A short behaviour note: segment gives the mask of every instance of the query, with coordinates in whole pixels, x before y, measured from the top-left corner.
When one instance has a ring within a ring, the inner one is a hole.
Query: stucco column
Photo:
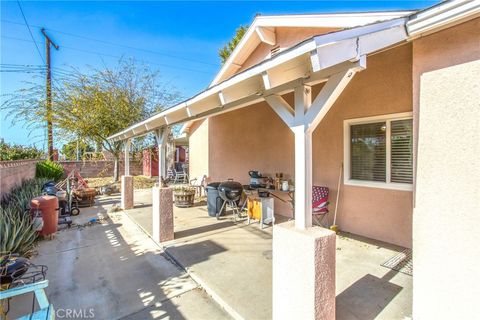
[[[155,186],[152,189],[152,235],[154,240],[159,243],[162,242],[169,241],[174,239],[174,228],[173,205],[173,193],[172,189]]]
[[[330,230],[318,227],[303,229],[297,229],[293,221],[291,221],[273,226],[273,319],[312,319],[335,320],[335,266],[336,240],[335,233]]]
[[[122,176],[121,179],[121,208],[125,210],[130,209],[134,207],[134,198],[133,193],[134,189],[133,182],[133,176]]]
[[[480,51],[478,60],[460,64],[455,59],[466,51],[463,36],[461,46],[454,50],[454,44],[439,47],[436,45],[449,36],[452,40],[460,34],[452,31],[450,35],[434,38],[425,43],[420,41],[419,68],[424,68],[418,71],[419,117],[416,182],[416,203],[413,216],[413,258],[414,264],[413,287],[413,319],[475,319],[479,317],[480,275],[478,270],[480,234],[478,229],[480,206],[480,143],[480,94],[479,85],[480,63]],[[477,27],[472,26],[469,34],[476,35],[476,41],[471,41],[477,48],[480,38]],[[430,70],[439,66],[439,61],[446,65],[438,69]],[[448,201],[454,205],[453,210]],[[451,54],[459,55],[452,58]]]

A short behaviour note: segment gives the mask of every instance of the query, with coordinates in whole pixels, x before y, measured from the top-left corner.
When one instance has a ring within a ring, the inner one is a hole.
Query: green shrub
[[[61,179],[64,173],[64,171],[63,166],[57,163],[53,162],[49,160],[45,160],[45,161],[38,162],[36,165],[36,178],[42,178],[51,179],[57,181]]]
[[[30,147],[24,146],[5,143],[3,140],[0,140],[0,161],[7,161],[27,159],[39,159],[44,156],[44,152],[40,150],[35,147]]]

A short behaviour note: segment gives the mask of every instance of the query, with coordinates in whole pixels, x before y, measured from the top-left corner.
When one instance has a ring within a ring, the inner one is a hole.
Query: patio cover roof
[[[275,56],[239,73],[224,81],[212,86],[189,99],[133,125],[118,133],[109,137],[110,141],[120,141],[142,136],[150,132],[172,125],[187,122],[230,111],[257,103],[272,95],[279,95],[290,92],[299,85],[312,85],[326,81],[328,77],[345,68],[345,65],[359,60],[360,58],[427,33],[456,24],[480,14],[480,1],[461,0],[444,2],[410,16],[330,33],[310,38],[282,52]]]
[[[303,84],[311,85],[326,81],[330,75],[336,72],[336,66],[353,61],[358,61],[360,57],[374,52],[403,41],[407,38],[404,26],[406,21],[405,17],[352,29],[335,32],[310,38],[285,51],[250,68],[218,84],[213,86],[191,98],[136,124],[108,138],[113,141],[124,140],[144,135],[156,129],[229,111],[263,101],[265,97],[275,94],[281,94],[293,91],[294,87]]]

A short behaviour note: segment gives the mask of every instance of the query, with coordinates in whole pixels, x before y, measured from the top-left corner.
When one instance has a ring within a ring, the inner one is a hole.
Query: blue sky
[[[205,88],[213,78],[220,66],[217,50],[232,37],[238,25],[250,23],[257,14],[311,13],[411,9],[420,9],[434,4],[439,1],[300,1],[296,2],[278,1],[260,1],[174,2],[159,1],[139,2],[98,2],[94,1],[78,2],[65,1],[59,2],[48,1],[22,2],[21,5],[43,57],[45,44],[39,28],[44,26],[51,36],[60,46],[60,50],[52,52],[52,66],[56,68],[67,68],[71,66],[84,70],[89,66],[98,67],[115,64],[120,56],[131,57],[144,62],[159,70],[164,81],[177,88],[183,96],[188,97]],[[35,65],[43,63],[25,26],[17,1],[1,1],[1,64]],[[12,126],[2,113],[0,136],[8,142],[45,147],[45,130],[37,130],[31,134],[19,124]],[[7,94],[24,86],[24,81],[32,81],[32,74],[12,72],[1,72],[1,94]],[[35,81],[45,81],[41,78]]]

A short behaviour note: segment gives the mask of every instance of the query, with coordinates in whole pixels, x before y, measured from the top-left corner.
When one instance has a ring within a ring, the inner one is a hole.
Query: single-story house
[[[437,318],[471,318],[476,316],[476,299],[480,294],[480,277],[474,266],[480,257],[480,234],[474,228],[479,223],[480,102],[480,1],[444,1],[417,12],[379,12],[266,16],[257,16],[240,42],[207,89],[195,96],[165,111],[128,128],[109,138],[116,141],[128,140],[155,130],[161,145],[167,127],[181,123],[189,141],[190,177],[207,175],[210,181],[235,180],[248,184],[248,171],[255,170],[271,175],[281,172],[295,184],[295,228],[304,232],[312,229],[311,210],[312,185],[328,186],[332,200],[337,196],[339,174],[341,179],[337,222],[341,230],[414,249],[413,316],[418,319]],[[295,314],[310,317],[330,317],[332,312],[314,308],[318,293],[314,291],[298,296],[303,307],[301,312],[290,302]],[[289,313],[282,308],[283,299],[274,293],[274,318],[283,318]],[[277,283],[275,257],[285,258],[277,247],[274,228],[274,291]],[[279,214],[292,215],[292,211],[278,203]],[[277,288],[297,290],[296,286],[282,282]],[[335,212],[335,201],[330,202],[330,210]]]

